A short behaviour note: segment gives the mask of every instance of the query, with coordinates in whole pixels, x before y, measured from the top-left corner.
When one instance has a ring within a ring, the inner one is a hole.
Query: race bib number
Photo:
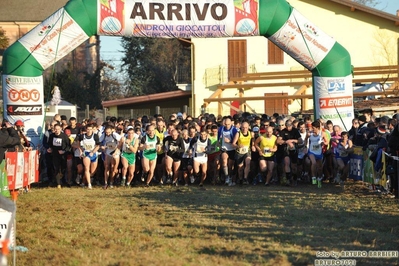
[[[240,149],[239,147],[239,152],[240,154],[244,154],[248,153],[248,149],[249,151],[248,147],[241,147]]]
[[[84,144],[84,149],[87,151],[91,151],[93,149],[93,145],[89,144]]]
[[[317,153],[321,152],[321,145],[319,144],[313,144],[312,146],[312,150],[313,152],[317,152]]]
[[[349,155],[345,148],[339,148],[339,151],[338,152],[340,157],[347,157]]]
[[[62,145],[62,139],[60,138],[53,138],[53,146],[61,147]]]
[[[198,153],[203,153],[204,151],[204,147],[200,146],[197,146],[196,151]]]
[[[146,150],[150,150],[155,149],[156,144],[154,143],[147,143],[146,146]]]
[[[176,151],[177,149],[177,147],[175,146],[170,146],[169,149],[171,151]]]
[[[107,149],[111,150],[115,150],[117,145],[116,144],[115,142],[108,142],[106,145]]]
[[[265,156],[269,157],[269,156],[273,155],[272,154],[269,148],[264,148],[263,152]]]

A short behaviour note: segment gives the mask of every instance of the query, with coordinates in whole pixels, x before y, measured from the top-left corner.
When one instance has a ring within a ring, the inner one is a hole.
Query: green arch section
[[[258,0],[258,19],[259,35],[272,39],[277,43],[282,37],[278,35],[280,30],[284,32],[288,20],[292,17],[296,18],[296,10],[285,0]],[[351,59],[347,50],[338,43],[332,39],[328,44],[329,51],[322,55],[314,53],[311,56],[315,63],[305,66],[312,72],[313,80],[333,77],[342,78],[348,77],[352,73],[351,64]],[[9,47],[5,52],[3,59],[3,74],[27,77],[34,77],[41,76],[44,69],[38,61],[40,58],[36,59],[22,44],[19,40]],[[83,37],[92,36],[97,34],[98,6],[103,0],[69,0],[66,5],[58,11],[63,11],[71,17],[79,26],[86,35]],[[291,51],[291,56],[297,56],[296,60],[303,65],[309,62],[308,57],[306,60],[298,59],[299,57]],[[322,86],[321,90],[313,94],[315,102],[324,90],[326,86]],[[55,17],[60,19],[63,23],[64,13],[61,15],[57,14]],[[290,54],[290,48],[285,47],[287,54]],[[48,66],[53,63],[47,61],[47,64],[41,64]],[[347,86],[351,85],[349,80]],[[312,51],[308,49],[311,55]],[[135,1],[133,0],[124,0],[127,1]],[[313,59],[317,57],[317,60]]]
[[[68,13],[80,26],[85,32],[89,36],[94,36],[97,32],[97,5],[100,0],[70,0],[64,7]]]
[[[313,76],[332,77],[341,77],[345,76],[350,75],[352,71],[351,62],[351,58],[349,52],[341,45],[336,41],[331,51],[327,55],[318,65],[312,72]]]
[[[260,35],[265,37],[269,37],[278,31],[285,23],[288,19],[292,11],[292,7],[289,3],[284,0],[259,0],[259,27]]]
[[[24,46],[18,41],[16,41],[6,50],[3,56],[3,74],[30,77],[40,76],[44,70],[40,64]],[[71,0],[65,5],[64,9],[76,22],[88,36],[94,36],[97,32],[97,0]]]
[[[21,43],[17,41],[8,48],[5,52],[3,56],[3,74],[7,74],[11,75],[33,77],[42,75],[43,69],[39,63],[25,47]]]
[[[260,35],[268,38],[278,31],[286,22],[289,18],[294,8],[285,0],[259,0],[259,27]],[[341,77],[351,74],[351,61],[349,53],[343,46],[336,42],[335,42],[334,46],[326,56],[312,71],[313,76],[332,77]]]

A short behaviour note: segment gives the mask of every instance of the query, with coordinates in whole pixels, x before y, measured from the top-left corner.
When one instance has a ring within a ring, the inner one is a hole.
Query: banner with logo
[[[62,8],[56,12],[40,24],[30,31],[30,33],[23,36],[19,41],[31,54],[39,63],[44,70],[69,53],[89,38],[83,30],[65,10]]]
[[[310,70],[314,69],[326,56],[330,52],[336,41],[318,28],[318,27],[302,16],[299,12],[294,9],[286,22],[276,33],[269,37],[270,40],[297,61]]]
[[[13,124],[18,120],[24,121],[25,131],[26,135],[30,138],[32,143],[38,144],[41,131],[41,126],[43,122],[43,117],[44,113],[43,108],[43,76],[33,77],[22,77],[10,75],[3,75],[3,88],[4,114],[11,124]]]
[[[109,0],[99,0],[98,11],[98,33],[102,35],[134,36],[143,37],[168,37],[179,38],[202,37],[219,37],[259,35],[258,24],[258,15],[259,5],[258,1],[252,0],[227,0],[215,2],[209,1],[196,1],[184,0],[172,2],[164,0],[156,1],[147,0],[141,1]]]
[[[315,99],[314,106],[319,117],[325,120],[331,120],[335,124],[343,127],[344,131],[348,131],[351,127],[354,116],[353,100],[352,79],[351,75],[344,77],[314,77],[314,87],[315,91],[314,96]]]
[[[263,1],[249,0],[193,1],[189,0],[170,1],[164,0],[145,0],[141,1],[127,0],[68,0],[64,6],[8,48],[3,57],[3,84],[12,74],[23,79],[28,76],[35,79],[46,69],[93,35],[104,35],[177,38],[210,38],[240,36],[265,36],[313,73],[315,115],[341,125],[349,127],[354,116],[352,91],[351,64],[350,56],[347,50],[296,11],[286,0]],[[3,96],[14,97],[13,103],[4,102],[4,108],[14,121],[16,116],[25,116],[30,119],[29,126],[33,143],[40,144],[34,133],[43,131],[35,129],[42,123],[33,123],[34,117],[43,111],[43,102],[36,104],[32,101],[23,101],[34,98],[33,87],[17,87],[15,82],[9,86]],[[42,94],[42,84],[38,90]],[[21,90],[27,89],[29,93]],[[16,87],[16,91],[10,90]]]
[[[31,184],[39,181],[39,155],[37,150],[33,151],[19,152],[7,152],[5,156],[7,172],[9,190],[14,190],[25,187]]]

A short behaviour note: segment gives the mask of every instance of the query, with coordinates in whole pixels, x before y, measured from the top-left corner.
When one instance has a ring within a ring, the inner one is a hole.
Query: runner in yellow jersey
[[[269,126],[266,130],[266,135],[261,135],[256,139],[255,144],[255,149],[259,152],[260,156],[259,161],[259,167],[262,174],[264,174],[267,170],[265,186],[268,186],[273,172],[275,157],[275,153],[277,150],[277,146],[276,142],[277,138],[273,133],[273,127]]]
[[[235,159],[237,167],[237,171],[239,179],[240,184],[248,184],[248,177],[250,170],[251,156],[252,146],[252,135],[249,129],[249,122],[245,121],[241,123],[240,131],[236,135],[232,143],[237,145],[235,156]],[[233,182],[232,185],[235,185],[235,182]]]
[[[160,149],[162,150],[157,151],[157,156],[156,169],[154,174],[156,178],[159,182],[161,184],[163,184],[164,179],[166,179],[165,156],[164,149]],[[165,126],[165,124],[164,120],[160,117],[156,119],[156,123],[155,134],[159,139],[162,146],[163,145],[163,141],[165,137],[169,135]]]

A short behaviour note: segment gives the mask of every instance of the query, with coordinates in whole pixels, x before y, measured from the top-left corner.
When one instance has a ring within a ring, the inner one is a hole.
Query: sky
[[[101,60],[105,61],[118,69],[121,64],[121,58],[123,55],[123,50],[120,44],[121,38],[113,36],[100,36],[100,50]],[[376,0],[381,3],[374,8],[384,11],[388,13],[396,15],[396,11],[399,10],[399,0]]]
[[[378,9],[382,10],[382,11],[396,15],[396,11],[399,10],[399,1],[397,0],[379,0],[380,4],[379,4],[374,8]]]

